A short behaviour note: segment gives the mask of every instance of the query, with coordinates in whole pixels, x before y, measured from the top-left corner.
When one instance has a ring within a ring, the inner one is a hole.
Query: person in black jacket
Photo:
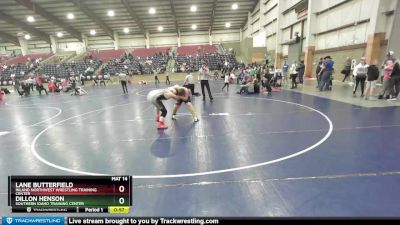
[[[323,66],[324,60],[323,58],[320,58],[320,60],[317,65],[316,67],[316,71],[317,87],[315,88],[319,88],[319,86],[321,82],[321,71]]]
[[[344,62],[344,67],[341,73],[344,74],[344,77],[342,81],[343,82],[348,78],[351,72],[351,67],[352,61],[349,56],[348,58],[347,56],[345,63]]]
[[[375,59],[371,65],[370,64],[367,70],[367,81],[365,95],[365,100],[367,100],[373,95],[376,85],[376,83],[379,77],[379,69],[377,66],[377,62]]]
[[[263,77],[261,81],[262,89],[263,92],[261,93],[267,93],[267,94],[272,92],[272,88],[270,84],[272,79],[272,75],[270,74],[268,70],[267,69],[264,73]]]
[[[296,70],[298,73],[299,83],[302,84],[303,84],[303,78],[305,70],[305,67],[304,62],[302,59],[299,64],[297,66]]]
[[[391,98],[387,100],[397,100],[400,90],[400,68],[399,61],[396,61],[394,65],[393,70],[391,75],[390,86],[390,92]]]

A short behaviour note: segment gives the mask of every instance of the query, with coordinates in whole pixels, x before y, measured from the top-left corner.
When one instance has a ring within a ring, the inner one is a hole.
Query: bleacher
[[[218,50],[216,45],[193,45],[189,46],[182,46],[177,48],[177,54],[183,56],[193,56],[200,55],[213,54],[217,53],[217,49]]]
[[[152,48],[148,48],[150,49],[144,48],[136,48],[131,51],[131,54],[134,56],[141,58],[141,59],[153,56],[157,54],[161,53],[165,55],[167,55],[168,51],[171,47],[154,47]]]
[[[93,59],[97,59],[103,61],[107,61],[111,59],[121,58],[122,56],[126,51],[126,49],[121,49],[115,50],[111,49],[113,50],[106,50],[94,51],[90,51],[90,55]]]
[[[108,74],[113,75],[122,72],[130,74],[151,74],[153,70],[158,69],[165,72],[165,68],[168,61],[168,56],[167,54],[170,47],[156,47],[148,49],[142,48],[137,48],[130,51],[127,51],[119,57],[112,60],[107,60],[100,72],[103,74]]]
[[[89,52],[91,60],[84,60],[83,62],[61,63],[47,63],[42,66],[42,72],[45,77],[55,77],[59,79],[69,77],[72,71],[75,76],[84,75],[88,79],[93,79],[93,75],[89,76],[85,74],[86,69],[90,66],[96,71],[102,66],[100,73],[102,76],[107,74],[114,75],[121,72],[132,74],[152,74],[153,70],[158,69],[165,72],[169,58],[168,51],[172,47],[156,47],[147,49],[143,48],[138,48],[131,51],[131,55],[128,57],[126,49],[93,51]],[[221,68],[227,63],[229,67],[237,67],[238,64],[233,54],[218,54],[216,45],[194,45],[192,46],[183,46],[176,49],[178,53],[175,57],[175,72],[182,72],[181,67],[185,67],[184,70],[191,69],[197,71],[201,66],[201,62],[206,62],[211,70],[216,70]],[[12,74],[17,78],[23,77],[22,70],[25,74],[30,71],[25,63],[30,59],[40,58],[45,59],[52,54],[31,54],[23,57],[15,57],[12,62],[15,66],[10,66],[2,72],[0,79],[0,84],[4,85],[10,83]]]
[[[194,70],[199,70],[200,67],[202,62],[205,62],[211,70],[216,70],[223,66],[224,66],[226,62],[230,67],[237,67],[238,63],[236,59],[233,55],[229,54],[227,55],[223,55],[217,53],[213,54],[204,55],[196,56],[177,56],[176,59],[176,68],[178,72],[180,72],[180,68],[179,67],[183,65],[188,65]]]
[[[194,70],[199,70],[202,62],[206,62],[210,69],[214,70],[218,69],[223,66],[227,63],[231,67],[237,67],[238,64],[236,58],[231,54],[219,54],[218,49],[216,45],[194,45],[190,46],[182,46],[177,49],[176,64],[176,71],[180,72],[182,65],[187,68],[190,68]]]
[[[92,67],[94,71],[98,69],[101,64],[100,61],[94,60],[93,63],[89,63],[79,62],[73,63],[51,64],[45,64],[43,67],[43,72],[46,76],[51,77],[55,76],[54,77],[59,79],[64,78],[66,78],[70,76],[71,72],[73,72],[75,76],[84,75],[85,77],[85,72],[88,67]],[[88,79],[92,79],[92,77],[86,76],[87,80]]]
[[[119,62],[117,63],[113,62],[106,64],[102,71],[103,74],[108,74],[114,75],[121,72],[127,73],[127,71],[132,74],[151,74],[153,70],[158,69],[162,70],[160,71],[165,71],[168,59],[165,57],[157,55],[158,56],[149,56],[145,58],[143,58],[135,57],[129,60],[125,60],[124,62]]]
[[[13,58],[14,58],[18,56],[14,56],[5,54],[0,54],[0,64],[5,64],[6,62],[7,61]]]
[[[118,63],[114,65],[110,65],[106,64],[100,73],[105,74],[115,75],[115,74],[123,72],[126,73],[126,71],[130,71],[135,74],[139,74],[139,62],[137,61],[133,61],[129,63]]]
[[[40,53],[38,54],[28,54],[24,56],[20,55],[22,56],[15,57],[6,61],[5,63],[9,65],[17,64],[22,63],[20,64],[24,64],[28,62],[28,59],[33,60],[40,58],[43,60],[51,56],[53,54],[49,53]]]
[[[44,64],[42,68],[43,70],[42,75],[45,79],[47,78],[54,77],[58,79],[66,78],[70,76],[71,72],[73,72],[75,76],[79,76],[81,74],[85,76],[87,80],[93,79],[93,75],[86,75],[85,71],[89,66],[93,68],[94,71],[100,67],[100,62],[95,60],[93,63],[86,63],[82,62],[74,63],[50,64]],[[12,76],[16,79],[20,79],[24,77],[30,71],[25,64],[17,64],[16,66],[10,67],[4,70],[0,78],[1,85],[11,84]]]
[[[151,56],[145,59],[140,58],[134,58],[128,61],[122,62],[113,62],[105,65],[102,71],[103,74],[108,74],[113,75],[122,72],[134,74],[151,74],[154,69],[160,69],[162,72],[166,70],[166,66],[169,59],[165,56]],[[185,71],[190,68],[196,71],[200,68],[202,62],[206,62],[211,70],[216,70],[224,66],[226,62],[230,67],[237,67],[238,63],[233,55],[209,54],[211,55],[193,56],[176,56],[175,60],[176,60],[175,68],[174,68],[176,72],[182,72],[181,67],[183,66],[185,67]],[[140,72],[140,66],[143,69]]]
[[[9,65],[7,69],[3,70],[1,75],[0,77],[0,81],[2,85],[7,85],[12,84],[11,79],[12,81],[12,77],[14,77],[18,79],[24,77],[25,73],[27,73],[29,70],[27,65],[23,64],[19,64],[11,66],[10,67]]]

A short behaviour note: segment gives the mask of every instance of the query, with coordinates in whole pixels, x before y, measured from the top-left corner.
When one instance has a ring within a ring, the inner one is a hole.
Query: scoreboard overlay
[[[106,213],[113,211],[114,213],[127,211],[122,209],[132,206],[132,181],[131,176],[124,175],[122,176],[8,176],[8,206],[10,206],[13,212],[70,212],[77,213],[81,212]]]

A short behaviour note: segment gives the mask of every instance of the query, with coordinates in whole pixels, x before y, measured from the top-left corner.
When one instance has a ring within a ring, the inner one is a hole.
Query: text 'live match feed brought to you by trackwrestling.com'
[[[98,225],[145,225],[149,224],[153,225],[176,224],[198,224],[202,225],[225,224],[229,224],[235,222],[244,223],[277,224],[313,224],[332,223],[343,224],[344,220],[339,219],[319,218],[280,218],[268,217],[246,218],[224,218],[220,217],[210,218],[197,217],[189,218],[177,217],[173,218],[169,217],[131,217],[131,215],[135,215],[133,202],[132,177],[125,175],[120,176],[8,176],[8,205],[11,211],[3,213],[1,223],[4,225]],[[356,222],[380,224],[397,221],[386,219],[365,220],[354,219],[344,219],[352,223]],[[83,213],[85,216],[76,216]]]

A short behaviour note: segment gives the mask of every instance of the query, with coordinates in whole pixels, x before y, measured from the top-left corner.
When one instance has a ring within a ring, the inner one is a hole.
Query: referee
[[[209,82],[208,83],[208,78],[210,75],[209,67],[208,69],[205,62],[203,62],[202,65],[201,69],[199,71],[201,86],[202,93],[203,97],[203,101],[205,101],[205,96],[204,87],[206,87],[208,91],[208,94],[211,102],[213,99],[210,89]]]
[[[124,94],[127,93],[128,93],[127,84],[127,76],[124,72],[120,72],[118,76],[119,76],[120,82],[121,83]]]

